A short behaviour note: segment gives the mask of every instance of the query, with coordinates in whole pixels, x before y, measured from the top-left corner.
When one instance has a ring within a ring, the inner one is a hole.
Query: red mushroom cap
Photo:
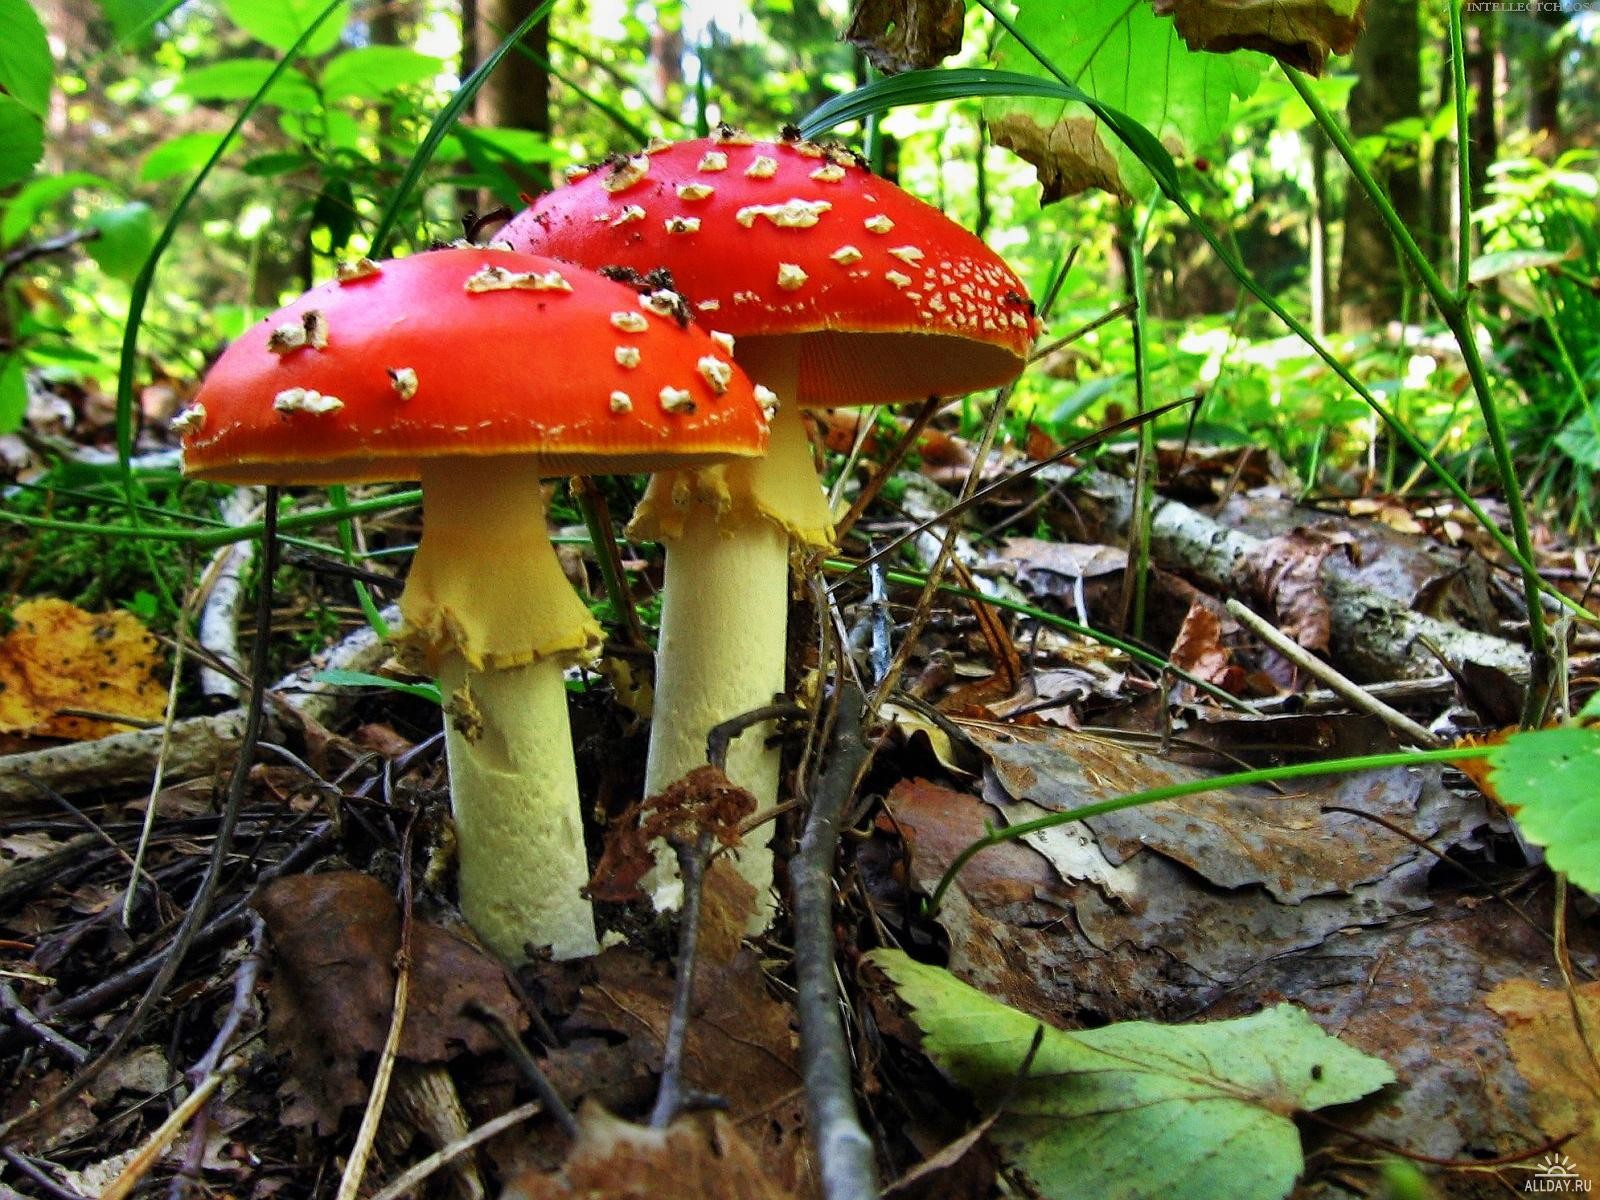
[[[186,472],[231,482],[377,481],[416,478],[422,460],[451,456],[535,455],[541,474],[643,472],[763,453],[767,419],[748,379],[732,362],[728,347],[687,322],[681,299],[667,291],[649,295],[568,264],[498,249],[461,247],[350,269],[262,321],[233,342],[209,372],[194,404],[180,416]]]
[[[889,402],[970,391],[1007,382],[1019,373],[1037,330],[1034,310],[1018,277],[980,239],[933,208],[865,169],[847,151],[803,141],[761,141],[725,130],[718,136],[673,144],[602,164],[538,199],[499,234],[514,247],[595,267],[624,266],[642,273],[664,267],[703,323],[745,339],[799,336],[799,396],[804,403],[822,406]]]

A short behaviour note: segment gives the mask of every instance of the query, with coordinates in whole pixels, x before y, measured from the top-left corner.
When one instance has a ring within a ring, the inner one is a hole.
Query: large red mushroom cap
[[[730,345],[688,324],[683,300],[667,290],[647,294],[562,262],[498,249],[460,247],[350,269],[259,323],[233,342],[210,371],[193,405],[179,417],[187,473],[243,484],[417,479],[422,461],[455,456],[530,456],[541,475],[642,472],[760,454],[766,447],[766,416],[749,380],[732,362]]]
[[[642,273],[665,267],[701,322],[746,340],[796,337],[799,367],[798,392],[804,404],[823,406],[893,402],[975,390],[1008,382],[1021,370],[1038,326],[1021,280],[980,239],[936,210],[862,167],[850,152],[801,140],[766,142],[726,129],[710,138],[676,143],[598,165],[537,199],[499,234],[515,248],[597,267],[623,266]]]

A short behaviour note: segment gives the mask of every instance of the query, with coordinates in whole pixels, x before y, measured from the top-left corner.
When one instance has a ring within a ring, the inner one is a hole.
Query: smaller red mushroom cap
[[[663,267],[690,301],[697,320],[743,339],[794,337],[799,351],[799,394],[805,403],[819,405],[881,403],[975,390],[1009,381],[1022,369],[1039,325],[1024,287],[1005,262],[971,232],[864,167],[844,149],[799,140],[763,141],[725,129],[714,137],[671,144],[569,173],[570,183],[538,198],[498,234],[514,247],[599,268],[618,265],[644,273]]]
[[[689,325],[682,298],[662,290],[647,294],[566,263],[489,247],[432,251],[376,264],[364,260],[260,322],[232,343],[209,372],[194,403],[173,423],[182,432],[185,472],[234,483],[279,483],[416,479],[423,460],[455,456],[533,455],[544,474],[632,473],[760,455],[766,444],[765,397],[732,362],[732,343]]]

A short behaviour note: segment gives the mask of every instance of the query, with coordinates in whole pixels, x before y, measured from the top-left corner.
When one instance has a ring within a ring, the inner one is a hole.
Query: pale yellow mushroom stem
[[[458,844],[460,905],[470,925],[495,952],[512,963],[545,949],[560,960],[598,952],[590,902],[580,894],[588,873],[564,681],[564,666],[594,654],[601,631],[566,578],[550,543],[538,470],[532,460],[453,458],[424,464],[424,533],[401,601],[404,649],[437,674],[445,706],[446,745]]]
[[[784,691],[790,545],[825,546],[831,541],[828,514],[795,393],[796,363],[787,345],[758,356],[740,353],[740,362],[752,378],[778,395],[766,457],[695,471],[658,473],[653,479],[629,529],[630,537],[663,540],[667,550],[651,736],[646,773],[646,794],[655,794],[706,762],[706,734],[719,723],[770,703]],[[726,772],[731,781],[753,793],[761,814],[777,803],[779,753],[765,744],[773,728],[765,723],[749,729],[730,745]],[[759,826],[737,853],[738,870],[757,889],[758,907],[750,928],[765,929],[772,910],[771,824]],[[670,854],[662,850],[648,885],[659,910],[678,906],[682,892]]]

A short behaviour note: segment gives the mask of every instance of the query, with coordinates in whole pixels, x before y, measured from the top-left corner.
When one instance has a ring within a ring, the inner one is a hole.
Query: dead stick
[[[1230,598],[1226,603],[1229,613],[1296,666],[1316,678],[1356,708],[1375,717],[1418,746],[1432,749],[1444,745],[1441,739],[1419,724],[1369,693],[1329,665],[1318,659],[1238,601]]]
[[[13,1023],[43,1044],[59,1052],[76,1066],[80,1068],[90,1055],[86,1049],[59,1033],[33,1013],[21,1000],[8,982],[0,981],[0,1011],[8,1015]]]
[[[867,749],[861,738],[863,695],[853,683],[843,682],[837,688],[837,712],[825,767],[812,790],[811,805],[797,851],[790,865],[800,1035],[811,1137],[817,1152],[825,1200],[873,1200],[877,1195],[872,1145],[860,1123],[854,1099],[851,1058],[839,1010],[835,960],[833,872],[842,816]]]
[[[683,1105],[682,1079],[685,1047],[692,1006],[695,959],[697,948],[704,878],[711,847],[710,831],[702,831],[693,840],[669,838],[677,857],[684,892],[680,918],[675,990],[663,1051],[662,1071],[656,1101],[649,1121],[652,1128],[666,1129]]]

